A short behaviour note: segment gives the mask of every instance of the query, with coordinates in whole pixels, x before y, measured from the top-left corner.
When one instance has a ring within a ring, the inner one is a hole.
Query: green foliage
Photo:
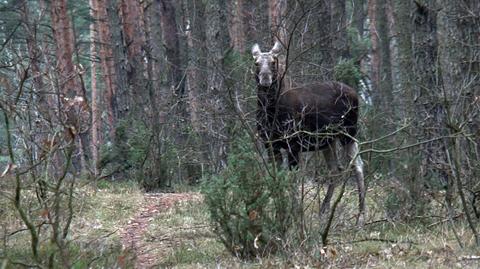
[[[357,28],[353,27],[349,27],[348,29],[347,27],[347,35],[349,47],[349,51],[352,59],[356,62],[358,62],[368,54],[370,46],[370,40],[368,37],[364,37],[360,36],[360,35]]]
[[[361,37],[355,27],[348,27],[347,32],[348,44],[350,44],[349,49],[350,55],[350,59],[340,59],[334,68],[334,79],[342,82],[350,86],[358,89],[360,88],[360,84],[364,77],[360,69],[360,63],[361,59],[365,57],[368,53],[370,44],[368,38]]]
[[[287,235],[293,221],[292,208],[293,203],[291,193],[292,183],[288,171],[275,171],[271,167],[265,169],[254,149],[251,141],[245,136],[234,143],[228,161],[228,167],[217,176],[206,182],[203,188],[206,203],[210,212],[212,222],[221,240],[228,250],[233,254],[242,258],[250,258],[267,255],[278,250],[280,245]]]
[[[141,122],[133,122],[125,120],[120,122],[117,127],[115,140],[113,145],[107,145],[101,148],[101,157],[100,166],[102,167],[110,163],[115,163],[120,169],[139,168],[143,165],[147,154],[151,138],[150,130]]]
[[[191,179],[191,183],[195,181],[193,178],[197,176],[200,169],[192,161],[193,153],[185,151],[185,145],[179,145],[174,138],[160,134],[155,134],[152,128],[142,121],[125,120],[120,122],[117,126],[115,140],[111,143],[102,146],[101,151],[101,157],[99,167],[105,170],[103,174],[108,174],[113,173],[120,178],[133,179],[142,184],[144,188],[148,191],[166,187],[170,187],[173,178],[180,178]],[[192,145],[195,141],[195,136],[189,136],[194,142],[184,141],[182,142],[188,145]],[[174,174],[181,170],[186,171],[187,175],[183,175]]]
[[[335,80],[342,82],[352,87],[357,88],[359,87],[360,82],[362,79],[362,75],[359,69],[359,68],[352,59],[348,60],[344,59],[340,59],[340,61],[335,65],[334,70],[334,76]]]

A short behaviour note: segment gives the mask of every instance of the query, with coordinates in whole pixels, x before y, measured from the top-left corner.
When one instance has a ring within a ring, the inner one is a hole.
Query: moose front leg
[[[297,167],[298,167],[299,161],[299,151],[295,149],[290,149],[288,152],[288,161],[289,169],[292,170]]]
[[[346,145],[346,150],[349,162],[351,162],[354,170],[357,182],[357,186],[359,198],[359,213],[357,219],[357,226],[363,226],[365,219],[365,210],[366,212],[365,197],[366,191],[365,187],[363,167],[363,162],[359,154],[359,150],[357,142],[352,142]]]
[[[340,171],[338,161],[337,151],[336,147],[336,143],[334,141],[328,148],[323,151],[324,157],[328,167],[329,173],[327,177],[327,181],[328,187],[326,194],[320,206],[319,215],[320,219],[328,213],[330,209],[330,202],[333,196],[335,188],[336,182],[335,182],[339,172]]]

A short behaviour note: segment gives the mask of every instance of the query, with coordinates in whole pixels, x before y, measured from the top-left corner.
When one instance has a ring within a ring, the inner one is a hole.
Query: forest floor
[[[210,223],[208,210],[200,193],[195,190],[176,189],[176,193],[145,193],[133,183],[106,183],[95,192],[90,186],[78,191],[79,202],[71,229],[72,254],[78,261],[73,268],[480,268],[480,249],[473,247],[473,239],[467,225],[461,219],[459,211],[455,220],[455,231],[465,247],[461,249],[450,226],[441,212],[428,212],[437,216],[422,217],[422,222],[391,222],[385,218],[385,186],[370,187],[368,194],[369,215],[366,225],[361,229],[355,228],[353,214],[356,209],[356,194],[354,186],[349,187],[337,211],[338,215],[330,236],[331,245],[326,249],[322,248],[319,243],[310,248],[308,254],[299,250],[286,256],[278,255],[246,262],[233,257],[218,239]],[[29,235],[23,232],[12,233],[22,227],[8,207],[4,207],[5,218],[0,218],[0,226],[4,227],[4,232],[11,235],[5,243],[7,255],[13,260],[29,260]],[[49,243],[47,237],[40,242]],[[42,233],[48,235],[48,229]]]
[[[304,268],[473,268],[480,268],[480,258],[478,249],[460,248],[444,219],[432,221],[430,225],[400,224],[390,223],[384,219],[370,220],[363,229],[358,229],[337,224],[336,229],[332,234],[332,245],[323,252],[320,259],[304,253],[288,257],[270,257],[245,263],[232,256],[217,239],[209,222],[208,211],[199,192],[185,192],[183,193],[167,193],[143,194],[143,204],[123,227],[120,233],[122,245],[131,250],[135,268]],[[466,228],[459,226],[457,232],[465,244],[472,245],[472,240]],[[355,191],[347,192],[346,203],[354,201]],[[347,208],[340,208],[340,211],[349,212]]]
[[[149,229],[149,225],[157,218],[183,203],[190,202],[197,202],[201,201],[201,196],[197,193],[144,193],[144,206],[129,220],[127,225],[121,229],[120,236],[123,248],[131,250],[135,259],[134,263],[136,268],[148,268],[155,267],[159,261],[159,257],[163,257],[169,254],[168,249],[174,246],[168,242],[173,242],[175,239],[173,233],[165,233],[159,238],[149,238],[147,233]],[[186,229],[183,227],[174,227],[178,229],[181,228]]]

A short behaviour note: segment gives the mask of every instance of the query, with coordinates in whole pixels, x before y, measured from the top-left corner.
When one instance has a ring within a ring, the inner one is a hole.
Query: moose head
[[[255,61],[256,68],[256,78],[258,84],[264,87],[270,87],[276,81],[278,74],[278,56],[282,49],[282,45],[277,41],[269,52],[262,52],[258,44],[255,44],[252,48],[252,54]]]

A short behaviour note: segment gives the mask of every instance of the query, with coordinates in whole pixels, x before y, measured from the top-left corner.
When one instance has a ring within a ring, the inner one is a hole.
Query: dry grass
[[[70,242],[70,251],[75,268],[87,268],[91,266],[118,263],[117,257],[128,257],[129,253],[123,252],[119,236],[119,231],[143,203],[143,194],[135,184],[120,183],[116,185],[108,184],[108,189],[101,189],[96,192],[89,184],[77,189],[75,193],[74,216],[69,234],[67,238]],[[12,200],[6,195],[2,195],[0,199],[0,204],[2,208],[2,218],[0,218],[2,243],[0,247],[0,260],[5,257],[11,261],[17,261],[25,263],[32,263],[32,256],[30,248],[30,237],[13,206]],[[29,215],[36,225],[42,223],[41,215],[42,209],[38,207],[34,192],[27,189],[23,191],[22,204],[29,211]],[[51,227],[43,224],[39,230],[40,248],[40,258],[45,264],[50,253],[57,248],[50,242],[51,234]],[[8,187],[6,190],[4,194],[8,193]]]
[[[202,200],[197,198],[175,204],[157,213],[149,223],[142,239],[155,258],[158,267],[192,268],[291,268],[297,266],[308,268],[475,268],[480,267],[479,249],[473,247],[473,237],[465,224],[459,217],[455,223],[455,228],[466,247],[461,249],[452,232],[451,226],[442,217],[428,216],[408,223],[386,221],[385,214],[386,185],[371,187],[367,195],[369,219],[363,229],[354,228],[352,215],[356,212],[356,194],[354,186],[348,186],[346,195],[342,202],[330,238],[331,245],[324,249],[313,235],[306,248],[279,255],[248,262],[241,261],[232,256],[218,240],[209,223],[208,211]],[[76,213],[70,236],[76,247],[75,251],[80,259],[88,260],[108,254],[116,258],[108,262],[118,263],[118,258],[126,255],[121,248],[120,231],[144,206],[144,194],[133,184],[118,184],[108,184],[96,193],[88,186],[77,191]],[[28,258],[28,234],[22,231],[11,236],[5,236],[23,227],[7,199],[1,198],[2,215],[0,219],[2,238],[5,238],[0,254],[6,254],[16,259]],[[444,216],[441,205],[433,198],[431,207],[438,209],[431,215]],[[79,263],[78,268],[88,268],[88,262]],[[315,203],[312,203],[312,212],[315,212]]]
[[[218,241],[208,225],[208,211],[200,201],[178,205],[173,209],[159,215],[149,227],[148,236],[159,245],[159,265],[180,268],[216,267],[229,268],[289,268],[297,266],[314,268],[319,267],[347,268],[478,268],[480,264],[478,258],[479,250],[473,247],[474,241],[465,223],[459,220],[455,221],[455,227],[466,247],[462,249],[457,242],[448,223],[442,218],[426,216],[419,221],[413,220],[408,223],[386,221],[383,208],[385,200],[385,186],[377,186],[369,190],[369,222],[361,229],[355,228],[352,216],[356,209],[356,194],[354,186],[350,186],[340,208],[330,239],[331,244],[326,249],[321,247],[319,243],[310,243],[309,247],[296,252],[243,263],[230,255]],[[432,200],[432,206],[441,208],[437,201]],[[444,212],[436,212],[436,216],[440,215]]]

